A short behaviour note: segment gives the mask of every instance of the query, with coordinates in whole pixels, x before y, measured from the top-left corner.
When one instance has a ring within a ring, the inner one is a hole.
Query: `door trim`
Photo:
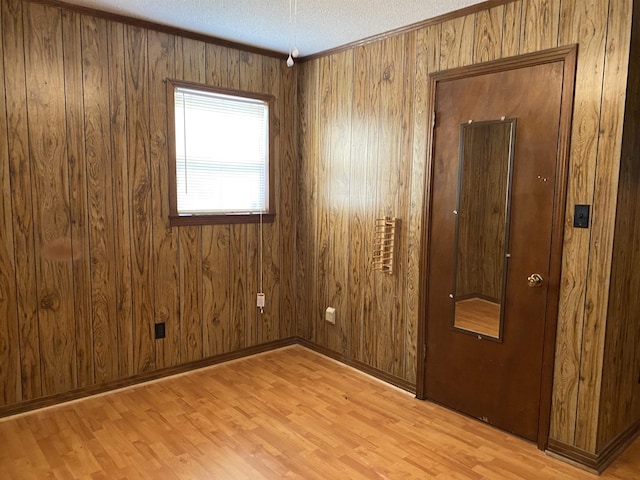
[[[577,44],[561,47],[490,62],[453,69],[435,73],[429,75],[429,109],[434,120],[427,135],[427,154],[424,181],[423,209],[419,277],[419,308],[418,331],[417,381],[416,398],[425,399],[425,368],[427,341],[427,302],[429,263],[428,254],[430,243],[433,165],[433,140],[436,120],[435,113],[435,101],[438,82],[472,77],[492,73],[501,72],[561,61],[564,62],[558,145],[556,168],[556,190],[554,195],[548,296],[545,311],[545,326],[544,331],[537,447],[542,450],[547,449],[550,427],[554,360],[561,273],[562,253],[566,207],[568,173],[575,81],[577,54]]]

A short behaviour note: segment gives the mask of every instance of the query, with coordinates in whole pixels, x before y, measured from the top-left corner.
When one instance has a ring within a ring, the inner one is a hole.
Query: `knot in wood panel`
[[[383,73],[383,80],[388,82],[392,82],[394,78],[394,68],[393,64],[386,66]]]
[[[60,305],[60,298],[58,292],[47,292],[46,289],[41,298],[40,303],[40,307],[45,310],[57,311]]]

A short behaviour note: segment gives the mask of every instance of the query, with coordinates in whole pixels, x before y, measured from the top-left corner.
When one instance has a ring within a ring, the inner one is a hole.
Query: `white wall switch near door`
[[[331,307],[327,307],[325,314],[325,320],[330,323],[335,325],[335,308]]]

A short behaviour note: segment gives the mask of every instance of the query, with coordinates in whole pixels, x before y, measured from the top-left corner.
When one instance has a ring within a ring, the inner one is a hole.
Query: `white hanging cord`
[[[297,20],[298,0],[289,0],[289,55],[286,63],[288,67],[292,67],[295,64],[293,59],[298,57],[299,53],[298,49],[294,46],[297,42]]]
[[[298,0],[294,0],[294,11],[293,34],[293,49],[291,53],[292,57],[296,59],[299,55],[299,52],[296,46],[298,42],[298,30],[297,26],[298,4]]]
[[[257,306],[259,309],[261,314],[264,313],[265,299],[265,295],[263,291],[263,217],[262,211],[258,214],[260,215],[259,224],[259,277],[259,291],[257,295]]]
[[[260,213],[259,236],[259,273],[260,277],[259,284],[259,291],[263,293],[263,215],[261,211]]]

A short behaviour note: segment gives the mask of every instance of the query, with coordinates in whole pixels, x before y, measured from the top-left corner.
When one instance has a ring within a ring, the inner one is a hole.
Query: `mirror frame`
[[[515,150],[517,118],[503,118],[494,120],[475,121],[471,120],[460,125],[460,136],[458,162],[458,174],[455,213],[456,218],[455,225],[454,255],[453,262],[453,281],[451,298],[452,302],[451,315],[451,328],[456,331],[482,339],[502,343],[504,334],[504,303],[506,298],[509,254],[509,231],[511,207],[511,198],[514,160]],[[456,297],[459,226],[460,219],[459,214],[463,179],[465,128],[471,125],[476,126],[502,124],[510,123],[510,136],[508,160],[507,183],[505,202],[505,219],[504,256],[502,264],[502,281],[499,326],[499,332],[497,337],[456,326]]]

